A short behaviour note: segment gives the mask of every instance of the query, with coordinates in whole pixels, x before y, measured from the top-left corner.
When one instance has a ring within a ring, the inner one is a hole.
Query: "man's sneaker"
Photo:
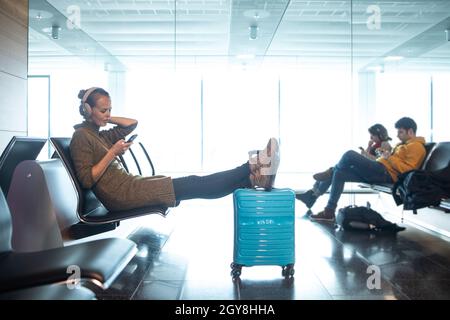
[[[331,179],[333,174],[333,168],[331,167],[325,171],[318,173],[314,174],[313,177],[316,181],[326,181]]]
[[[313,190],[309,190],[302,194],[296,194],[296,199],[297,199],[303,202],[309,210],[312,206],[313,206],[317,199],[317,196],[315,196]]]
[[[324,210],[316,214],[311,215],[310,218],[311,221],[326,222],[334,222],[335,220],[335,210],[333,209],[325,208]]]

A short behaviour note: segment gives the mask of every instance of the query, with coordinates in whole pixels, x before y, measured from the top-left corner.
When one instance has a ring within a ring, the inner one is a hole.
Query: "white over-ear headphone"
[[[86,101],[91,93],[97,89],[99,88],[97,87],[90,87],[85,93],[82,99],[82,103],[83,109],[86,115],[89,116],[90,116],[92,112],[92,108]]]

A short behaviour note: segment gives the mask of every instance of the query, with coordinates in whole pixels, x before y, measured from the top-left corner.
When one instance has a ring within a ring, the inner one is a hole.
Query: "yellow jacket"
[[[407,171],[417,169],[419,168],[424,160],[426,155],[426,151],[424,145],[426,140],[422,137],[416,137],[409,140],[405,143],[401,143],[396,146],[391,156],[387,159],[381,157],[376,160],[385,166],[392,178],[394,182],[398,179],[398,175]]]

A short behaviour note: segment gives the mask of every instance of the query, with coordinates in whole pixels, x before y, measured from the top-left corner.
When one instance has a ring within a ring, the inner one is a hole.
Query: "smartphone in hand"
[[[126,143],[130,143],[134,141],[138,135],[136,134],[132,135],[126,142]]]

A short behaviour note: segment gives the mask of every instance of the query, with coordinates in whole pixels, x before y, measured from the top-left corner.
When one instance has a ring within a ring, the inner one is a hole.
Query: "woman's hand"
[[[114,156],[118,156],[124,154],[129,148],[132,144],[132,142],[128,143],[124,141],[126,140],[120,139],[122,140],[119,140],[112,146],[110,150],[114,155]]]
[[[138,121],[134,119],[122,117],[110,117],[109,122],[109,123],[121,126],[122,127],[127,127],[131,125],[137,124]]]
[[[364,156],[367,156],[369,154],[366,150],[362,149],[360,149],[360,154]]]
[[[381,153],[381,157],[385,158],[383,159],[388,159],[390,157],[391,153],[389,150],[383,150],[380,148]]]

